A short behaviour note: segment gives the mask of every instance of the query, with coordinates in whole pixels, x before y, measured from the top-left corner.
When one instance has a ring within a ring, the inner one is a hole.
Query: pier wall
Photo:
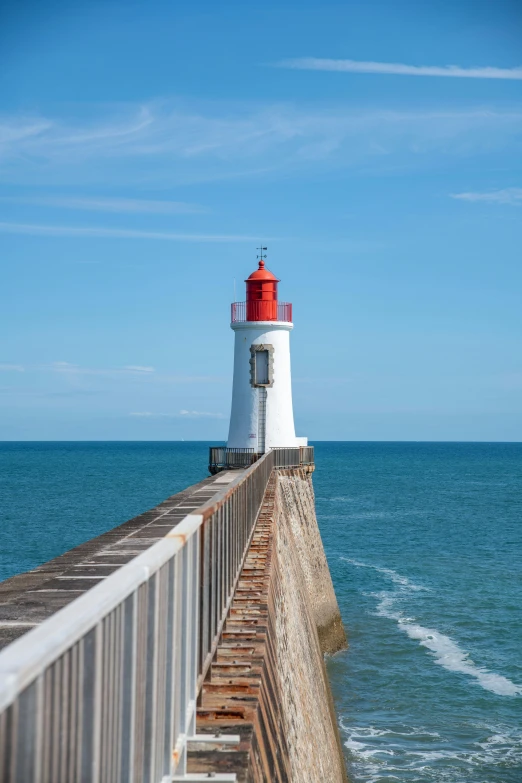
[[[293,546],[297,553],[308,596],[308,606],[315,623],[322,651],[331,654],[347,647],[347,640],[338,605],[316,518],[314,493],[311,475],[306,468],[279,471],[278,491],[280,524],[282,531],[288,527],[292,535]]]
[[[332,696],[324,662],[324,653],[332,653],[346,647],[347,643],[316,519],[311,475],[302,470],[295,469],[278,476],[274,533],[276,549],[276,567],[274,575],[274,608],[276,620],[276,638],[281,686],[283,723],[290,757],[291,780],[301,783],[308,781],[345,781],[346,775]]]
[[[209,680],[204,684],[197,719],[197,733],[237,733],[242,737],[238,750],[205,748],[204,744],[192,747],[189,756],[189,772],[234,771],[240,783],[282,782],[297,783],[341,783],[347,779],[330,688],[324,663],[324,652],[336,652],[347,644],[316,520],[311,474],[304,469],[290,469],[273,473]]]

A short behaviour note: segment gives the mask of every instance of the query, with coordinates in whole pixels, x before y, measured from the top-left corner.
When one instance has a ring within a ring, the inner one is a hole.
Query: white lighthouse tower
[[[234,367],[232,405],[227,448],[252,450],[260,455],[274,447],[294,447],[307,445],[307,438],[298,438],[295,434],[292,399],[290,352],[290,333],[293,328],[291,304],[278,301],[277,294],[278,279],[267,269],[262,256],[258,268],[246,280],[246,301],[232,303],[231,327],[235,334]]]

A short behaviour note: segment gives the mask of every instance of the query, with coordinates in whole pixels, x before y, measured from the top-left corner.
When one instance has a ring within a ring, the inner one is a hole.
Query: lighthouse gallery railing
[[[187,742],[195,734],[196,700],[212,660],[243,563],[272,469],[277,465],[276,452],[270,450],[209,502],[190,514],[162,540],[0,652],[0,780],[4,783],[101,783],[108,781],[154,783],[185,779]],[[214,779],[230,780],[236,777],[216,775]]]
[[[253,301],[235,302],[231,304],[231,323],[238,323],[252,321],[266,320],[292,323],[292,303],[277,301],[255,300]]]

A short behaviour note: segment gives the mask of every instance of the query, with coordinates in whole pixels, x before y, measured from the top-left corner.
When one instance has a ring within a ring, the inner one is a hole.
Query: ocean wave
[[[522,686],[517,685],[504,676],[489,671],[485,668],[478,666],[471,660],[468,653],[460,648],[458,644],[449,637],[435,629],[427,628],[412,622],[408,619],[401,619],[398,626],[412,639],[417,641],[433,653],[435,663],[439,664],[449,671],[462,673],[473,678],[486,690],[502,696],[515,696],[522,695]]]
[[[431,589],[424,586],[416,584],[406,577],[401,575],[392,569],[366,563],[353,559],[342,556],[340,559],[357,567],[372,569],[388,577],[393,582],[403,587],[406,587],[413,591],[428,591]]]
[[[522,696],[522,685],[517,685],[507,678],[475,664],[468,653],[464,650],[450,637],[433,628],[425,627],[417,623],[416,618],[407,616],[401,611],[397,610],[397,603],[404,600],[408,593],[429,589],[412,582],[392,569],[385,568],[342,557],[341,559],[357,567],[371,568],[383,574],[400,587],[398,591],[385,591],[370,594],[379,600],[376,611],[378,615],[395,621],[399,629],[421,645],[429,650],[433,657],[434,662],[449,671],[463,674],[472,678],[484,689],[501,696]]]
[[[346,738],[343,745],[349,750],[353,769],[368,783],[398,780],[410,783],[426,783],[430,781],[453,783],[457,781],[477,783],[477,774],[481,776],[486,768],[516,769],[522,764],[522,731],[498,725],[469,725],[478,735],[466,748],[456,749],[451,740],[423,727],[413,726],[400,726],[393,729],[370,726],[350,726],[341,715],[339,721],[341,729]]]
[[[324,497],[316,496],[316,501],[323,502],[355,502],[355,498],[347,496],[342,496]]]

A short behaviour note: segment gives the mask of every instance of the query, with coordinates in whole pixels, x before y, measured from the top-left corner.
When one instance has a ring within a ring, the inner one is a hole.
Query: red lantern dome
[[[276,321],[292,323],[292,304],[278,301],[278,288],[279,279],[265,267],[265,262],[261,259],[257,268],[246,280],[246,302],[232,302],[231,311],[231,323],[262,322],[272,322]]]
[[[270,321],[277,320],[277,286],[279,281],[272,272],[265,268],[264,260],[260,260],[257,270],[252,273],[246,280],[246,313],[247,321]]]

